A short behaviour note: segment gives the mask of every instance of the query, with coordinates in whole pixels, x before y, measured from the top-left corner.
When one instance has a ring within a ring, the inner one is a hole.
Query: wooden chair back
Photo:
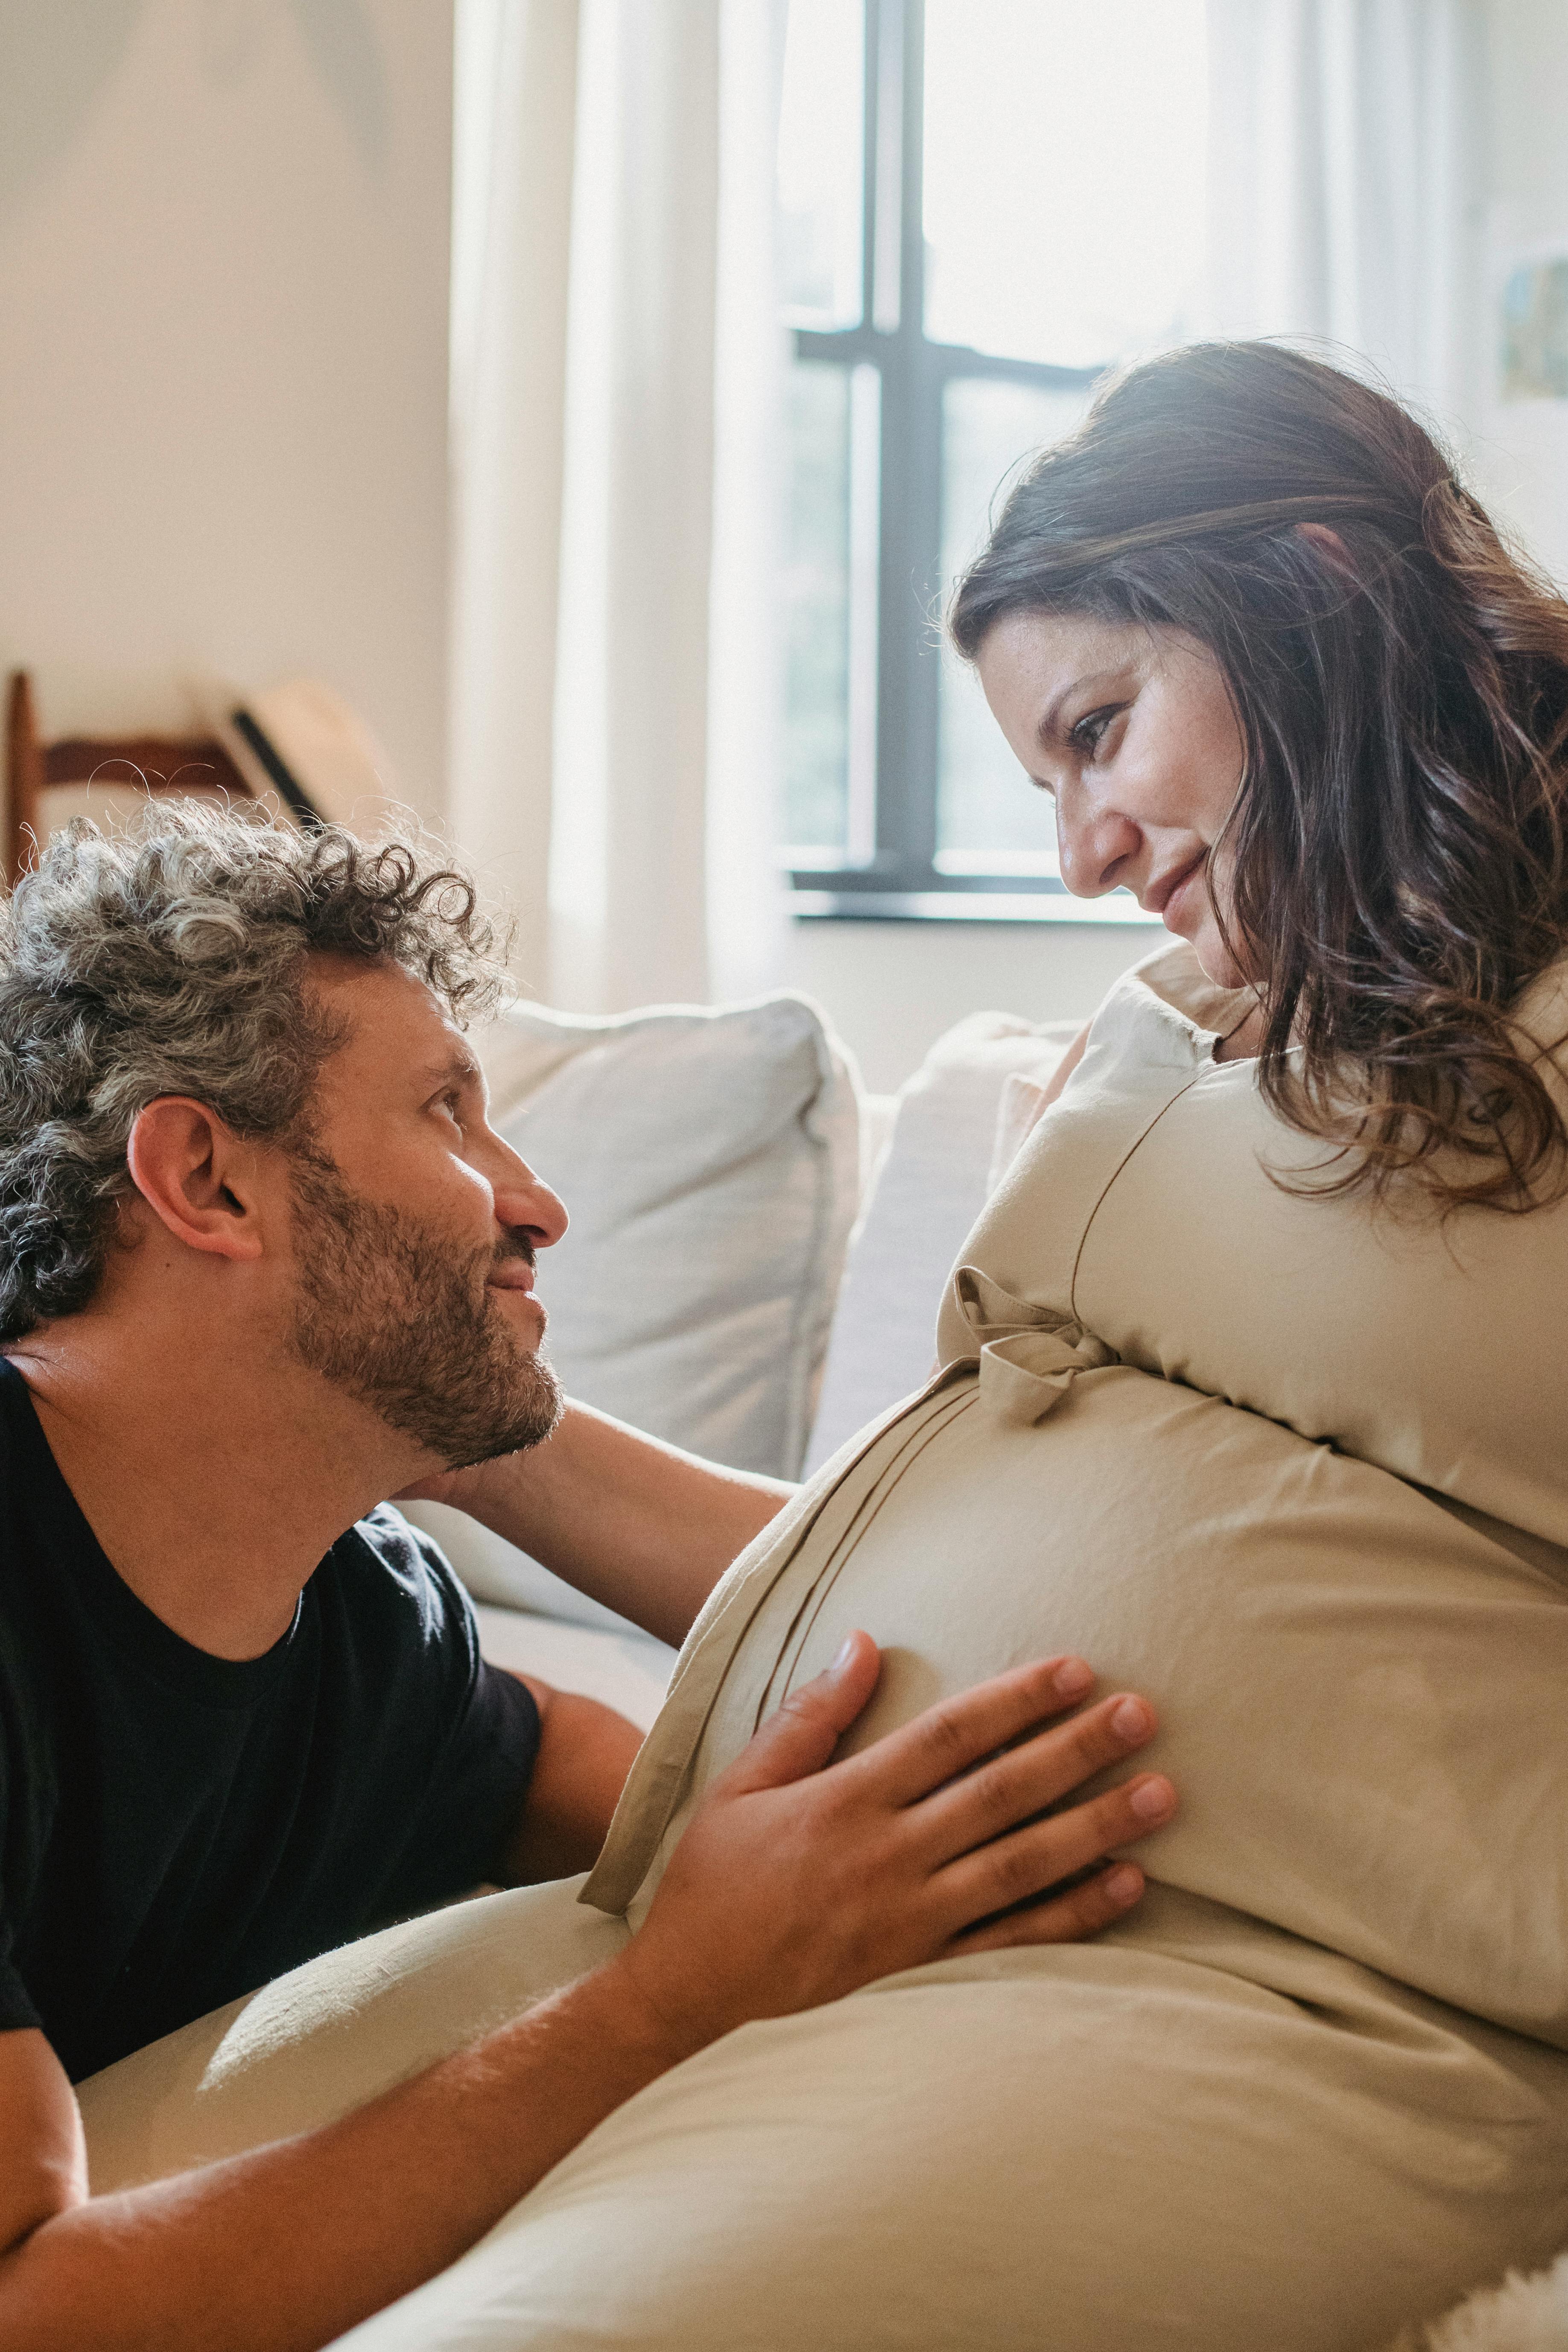
[[[6,788],[5,880],[13,887],[41,846],[47,831],[46,793],[49,787],[96,782],[136,784],[149,793],[223,799],[256,797],[225,745],[211,736],[61,737],[47,742],[39,738],[30,676],[25,669],[12,673],[7,701],[5,774]]]

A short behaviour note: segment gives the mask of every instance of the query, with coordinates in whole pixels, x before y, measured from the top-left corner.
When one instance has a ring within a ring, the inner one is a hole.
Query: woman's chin
[[[1226,990],[1237,990],[1249,985],[1248,977],[1237,962],[1217,929],[1211,920],[1205,922],[1190,943],[1205,977],[1215,986]]]

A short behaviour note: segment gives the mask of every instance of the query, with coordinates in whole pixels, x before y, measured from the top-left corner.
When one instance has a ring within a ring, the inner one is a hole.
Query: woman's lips
[[[1145,902],[1146,911],[1156,912],[1167,929],[1178,933],[1184,929],[1183,917],[1188,908],[1193,886],[1198,881],[1206,864],[1207,850],[1200,853],[1173,883],[1151,894]]]

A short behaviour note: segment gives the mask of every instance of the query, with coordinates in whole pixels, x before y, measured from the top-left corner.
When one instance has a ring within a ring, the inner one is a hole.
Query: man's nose
[[[1142,839],[1138,825],[1115,808],[1096,804],[1092,796],[1079,790],[1063,790],[1057,796],[1057,814],[1059,870],[1069,893],[1086,898],[1103,895],[1122,881]]]
[[[523,1232],[535,1248],[549,1247],[560,1240],[569,1226],[567,1210],[558,1195],[509,1147],[498,1142],[504,1163],[492,1176],[497,1220],[510,1229]]]

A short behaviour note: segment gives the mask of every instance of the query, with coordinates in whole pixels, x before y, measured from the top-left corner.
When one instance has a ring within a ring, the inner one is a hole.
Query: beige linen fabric
[[[856,1743],[1008,1663],[1071,1647],[1161,1706],[1166,1725],[1151,1756],[1183,1789],[1182,1818],[1142,1853],[1156,1882],[1144,1906],[1095,1946],[942,1964],[803,2018],[746,2030],[675,2072],[614,2116],[458,2265],[350,2338],[360,2352],[406,2347],[668,2348],[1050,2347],[1050,2352],[1354,2352],[1508,2266],[1539,2264],[1568,2236],[1568,1614],[1564,1211],[1435,1220],[1280,1192],[1264,1165],[1305,1165],[1311,1150],[1264,1115],[1247,1066],[1213,1062],[1213,1042],[1240,1013],[1176,948],[1121,983],[1097,1021],[1086,1058],[970,1236],[942,1312],[940,1374],[828,1465],[731,1570],[692,1633],[584,1900],[638,1920],[692,1803],[770,1709],[863,1623],[886,1645],[886,1677]]]
[[[447,1908],[345,1946],[107,2068],[79,2086],[92,2189],[100,2194],[231,2155],[330,2122],[518,2014],[625,1947],[626,1923],[578,1905],[576,1878],[548,1886],[505,1892]]]

